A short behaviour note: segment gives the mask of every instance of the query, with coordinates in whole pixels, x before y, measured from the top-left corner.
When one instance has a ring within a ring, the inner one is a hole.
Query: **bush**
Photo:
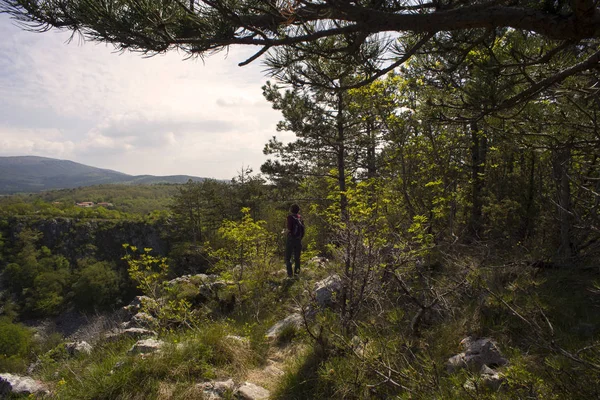
[[[22,325],[13,323],[6,318],[0,318],[0,371],[4,371],[21,372],[25,367],[27,363],[27,356],[32,343],[32,332]]]

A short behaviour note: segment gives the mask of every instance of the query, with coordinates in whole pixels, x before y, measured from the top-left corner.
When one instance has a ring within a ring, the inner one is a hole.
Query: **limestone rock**
[[[157,336],[157,332],[148,329],[142,328],[129,328],[122,331],[121,334],[124,336],[136,338],[148,337],[152,336],[153,337]]]
[[[323,308],[329,307],[335,304],[335,296],[341,291],[342,285],[342,280],[340,276],[336,274],[322,280],[316,283],[314,291],[316,301],[319,306]]]
[[[80,354],[87,354],[87,355],[91,354],[92,350],[93,349],[91,345],[85,341],[82,341],[78,342],[70,342],[65,344],[65,348],[66,348],[68,354],[72,356],[76,356]]]
[[[10,393],[26,395],[40,395],[49,393],[48,387],[41,382],[27,376],[21,376],[8,373],[0,374],[0,398],[8,397]]]
[[[265,373],[276,377],[284,375],[284,371],[277,367],[273,365],[269,365],[263,370]]]
[[[128,329],[134,327],[142,328],[146,328],[150,327],[154,324],[155,320],[152,316],[147,313],[143,312],[139,312],[133,316],[129,322],[124,325],[124,328]]]
[[[270,392],[266,389],[249,382],[246,382],[240,386],[237,390],[235,394],[238,399],[247,400],[265,400],[269,398]]]
[[[128,352],[131,354],[136,354],[143,353],[141,354],[153,353],[159,351],[164,344],[164,342],[160,340],[149,338],[151,339],[138,340],[140,341],[136,342]]]
[[[495,342],[489,338],[474,339],[469,337],[460,341],[465,351],[450,358],[447,363],[447,368],[448,372],[453,372],[461,368],[467,368],[473,371],[479,371],[484,365],[490,367],[502,366],[507,364],[508,360],[503,357]]]
[[[129,305],[123,307],[123,311],[124,310],[131,314],[129,315],[134,315],[139,312],[139,311],[142,307],[143,304],[151,304],[155,302],[155,300],[147,296],[136,296],[131,302]]]
[[[295,313],[288,316],[275,324],[266,332],[265,336],[270,339],[276,338],[281,334],[283,330],[289,327],[293,327],[297,329],[301,328],[303,324],[303,319],[302,315],[298,313]]]
[[[123,337],[127,337],[137,339],[147,338],[151,337],[155,337],[158,335],[155,331],[144,328],[137,328],[133,327],[131,328],[114,330],[105,334],[104,338],[108,341],[114,341],[118,340]]]

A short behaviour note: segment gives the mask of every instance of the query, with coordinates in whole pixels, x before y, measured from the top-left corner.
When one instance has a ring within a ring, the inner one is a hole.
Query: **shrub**
[[[25,366],[27,361],[26,358],[32,343],[32,332],[22,325],[13,323],[6,318],[0,318],[0,371],[9,371],[20,372]]]

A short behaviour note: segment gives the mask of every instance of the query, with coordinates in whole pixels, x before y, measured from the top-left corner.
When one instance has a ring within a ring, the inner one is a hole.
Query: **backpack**
[[[303,224],[302,218],[298,215],[292,215],[293,223],[292,227],[291,236],[295,238],[303,238],[305,231],[304,222]]]

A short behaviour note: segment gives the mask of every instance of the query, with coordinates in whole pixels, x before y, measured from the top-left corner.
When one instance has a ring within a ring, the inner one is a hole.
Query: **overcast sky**
[[[233,177],[243,166],[251,166],[257,173],[263,160],[262,148],[271,136],[277,134],[275,127],[280,116],[262,96],[261,87],[266,81],[260,61],[245,67],[237,67],[238,63],[253,53],[251,48],[234,48],[227,54],[222,52],[202,60],[183,60],[184,54],[172,53],[147,59],[132,53],[116,54],[111,46],[75,40],[67,45],[68,33],[52,31],[41,34],[22,31],[5,15],[0,13],[0,156],[33,155],[64,159],[135,175],[144,174],[162,175],[183,174],[226,179]],[[281,138],[289,141],[291,133]]]

